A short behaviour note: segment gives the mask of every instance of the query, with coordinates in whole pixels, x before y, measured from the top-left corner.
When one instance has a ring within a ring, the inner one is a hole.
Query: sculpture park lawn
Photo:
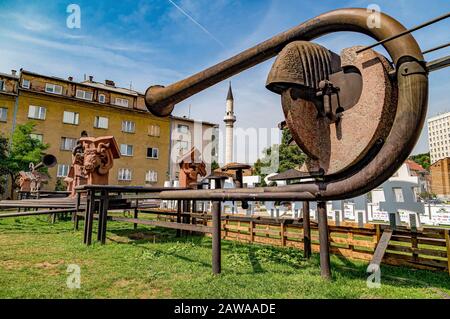
[[[326,282],[320,278],[319,256],[315,254],[310,260],[303,259],[302,252],[296,249],[279,248],[222,241],[222,275],[216,276],[211,275],[211,240],[207,237],[192,236],[180,238],[175,238],[175,231],[151,227],[132,230],[132,224],[108,222],[107,244],[103,246],[95,242],[90,248],[82,244],[82,228],[74,232],[71,220],[59,221],[52,225],[47,216],[0,219],[0,298],[277,298],[450,298],[450,278],[448,273],[416,270],[382,265],[381,289],[367,289],[366,263],[332,256],[333,282]],[[69,289],[66,283],[69,275],[67,269],[70,264],[79,265],[81,270],[81,289]]]

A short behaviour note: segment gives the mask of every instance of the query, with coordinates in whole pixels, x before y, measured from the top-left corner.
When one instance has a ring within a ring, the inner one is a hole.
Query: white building
[[[419,198],[418,197],[421,193],[429,191],[429,173],[420,165],[411,160],[406,160],[405,162],[398,170],[388,181],[391,182],[408,182],[417,185],[413,187],[413,190],[415,197],[416,202]],[[386,201],[383,188],[380,186],[371,192],[372,199],[372,203],[377,204]],[[397,201],[402,202],[404,197],[401,190],[397,189],[394,189],[395,197]]]
[[[448,112],[428,119],[428,138],[430,153],[431,165],[437,161],[446,157],[450,157],[450,112]]]
[[[211,174],[211,166],[213,162],[218,163],[218,155],[219,145],[218,143],[219,125],[213,123],[197,121],[186,117],[181,117],[171,116],[171,139],[169,165],[169,181],[177,181],[179,177],[179,173],[180,169],[179,165],[184,155],[194,147],[200,152],[203,161],[206,165],[207,174]]]

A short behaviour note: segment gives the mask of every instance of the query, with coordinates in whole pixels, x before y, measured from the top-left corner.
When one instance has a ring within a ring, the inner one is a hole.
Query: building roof
[[[222,171],[235,170],[243,169],[241,170],[251,169],[252,166],[247,164],[232,162],[233,163],[229,163],[222,167],[221,166]]]
[[[198,122],[203,124],[201,125],[205,125],[215,127],[219,127],[219,124],[217,124],[209,122],[198,120],[193,119],[185,117],[181,117],[172,115],[169,117],[174,120],[177,120],[183,122],[188,122],[193,123]]]
[[[79,82],[54,76],[45,75],[26,70],[22,69],[21,68],[21,73],[36,76],[59,81],[67,83],[85,86],[90,87],[94,87],[126,95],[138,96],[143,94],[137,91],[131,90],[126,88],[122,88],[110,86],[105,84],[93,81],[87,81]]]
[[[450,112],[446,112],[444,113],[440,113],[435,116],[428,118],[427,121],[429,123],[437,120],[442,119],[449,117],[450,117]]]
[[[13,79],[18,79],[19,77],[16,73],[16,75],[4,73],[2,72],[0,72],[0,77],[12,78]]]
[[[234,100],[232,89],[231,85],[231,81],[229,84],[229,88],[227,96],[227,100]]]
[[[426,171],[421,165],[411,160],[406,160],[405,163],[408,167],[410,170],[422,172],[420,171]]]
[[[449,162],[450,161],[450,157],[445,157],[443,158],[442,158],[438,160],[433,163],[432,163],[430,167],[433,167],[437,165],[438,164],[440,165],[441,162],[445,161]]]
[[[142,93],[130,89],[117,87],[113,86],[107,85],[103,83],[92,81],[84,81],[80,83],[89,86],[115,92],[122,94],[131,95],[136,96],[143,95]]]

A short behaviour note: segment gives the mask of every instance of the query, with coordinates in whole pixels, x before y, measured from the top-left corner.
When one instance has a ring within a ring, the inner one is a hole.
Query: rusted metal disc
[[[368,50],[356,55],[359,46],[343,50],[341,54],[341,66],[343,71],[330,74],[315,75],[316,81],[327,79],[341,90],[332,100],[333,111],[336,111],[338,94],[342,106],[339,120],[334,122],[320,112],[321,103],[319,99],[311,94],[311,89],[316,89],[316,84],[301,85],[303,79],[311,76],[302,75],[301,81],[294,81],[292,87],[287,83],[281,93],[283,109],[287,124],[295,141],[310,158],[300,170],[315,173],[320,171],[327,175],[339,173],[351,167],[364,157],[377,141],[384,140],[390,131],[396,111],[396,88],[388,74],[391,70],[390,64],[385,58],[374,51]],[[290,67],[295,67],[292,53],[285,62],[281,54],[275,64],[287,63]],[[315,72],[315,69],[303,70],[302,72]],[[305,46],[304,42],[299,42],[298,46]],[[297,67],[305,62],[298,61]],[[281,69],[276,64],[273,69]],[[305,59],[299,55],[298,60]]]

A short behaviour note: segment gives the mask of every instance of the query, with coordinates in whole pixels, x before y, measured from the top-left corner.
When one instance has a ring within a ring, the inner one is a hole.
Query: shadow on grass
[[[261,264],[267,262],[276,263],[288,266],[295,270],[320,269],[320,262],[319,255],[315,254],[308,260],[303,258],[303,252],[297,249],[234,242],[230,241],[222,241],[222,251],[228,254],[236,253],[241,254],[246,254],[254,274],[267,272]],[[405,288],[428,288],[434,291],[438,298],[450,298],[447,292],[439,289],[450,290],[450,279],[448,273],[435,271],[420,270],[411,268],[382,265],[381,270],[382,284]],[[131,241],[126,243],[122,242],[120,244],[142,245],[154,241],[158,243],[183,243],[188,242],[203,248],[211,248],[210,238],[199,235],[184,235],[176,238],[176,230],[155,227],[153,228],[138,228],[137,230],[123,229],[109,230],[114,234],[121,237],[128,237]],[[332,270],[334,278],[340,278],[366,281],[369,275],[366,271],[368,262],[350,260],[340,255],[332,255]],[[159,251],[159,253],[167,254],[185,261],[199,263],[209,269],[211,264],[192,259],[175,252]],[[139,247],[149,249],[145,246]]]
[[[258,258],[255,253],[255,247],[251,246],[253,245],[248,245],[248,256],[254,273],[264,273],[265,271],[262,267]]]
[[[222,252],[225,252],[225,258],[229,257],[238,256],[241,262],[249,262],[252,269],[252,273],[263,273],[266,271],[261,264],[266,262],[282,264],[296,270],[300,267],[304,266],[308,266],[308,262],[303,258],[303,252],[292,248],[291,249],[242,243],[222,240]],[[148,249],[145,245],[153,242],[158,244],[167,243],[190,243],[195,246],[207,249],[211,249],[211,239],[203,235],[189,235],[186,231],[179,237],[176,236],[176,230],[155,227],[150,229],[141,227],[135,230],[131,229],[116,229],[108,231],[116,236],[129,238],[127,242],[119,241],[114,238],[108,237],[108,239],[118,244],[138,245],[144,249]],[[184,259],[191,260],[184,256],[172,252],[170,255]],[[211,263],[203,263],[210,268]],[[166,251],[160,253],[168,254]],[[198,262],[196,259],[192,261]]]

